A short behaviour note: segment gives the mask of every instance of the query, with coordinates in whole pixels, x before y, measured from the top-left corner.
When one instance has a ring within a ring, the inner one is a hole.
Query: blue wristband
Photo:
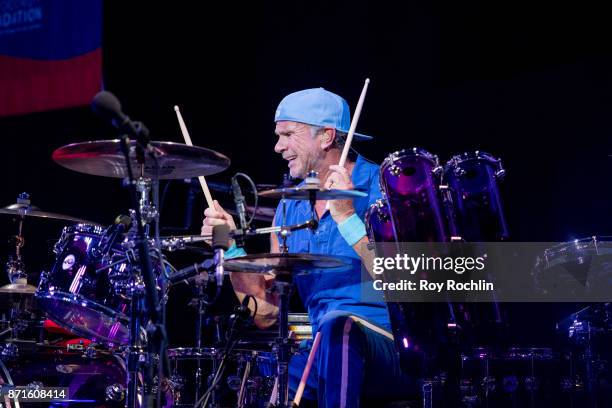
[[[340,233],[345,240],[350,246],[354,246],[358,242],[366,235],[365,225],[359,216],[356,213],[351,216],[339,224],[337,226]]]
[[[247,255],[246,251],[242,248],[238,248],[234,242],[230,248],[226,251],[225,250],[224,257],[226,259],[230,259],[239,257]]]

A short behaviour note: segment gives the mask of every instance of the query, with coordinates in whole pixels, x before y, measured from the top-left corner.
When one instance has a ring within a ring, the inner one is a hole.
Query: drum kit
[[[0,287],[5,312],[0,333],[0,383],[1,387],[68,387],[69,399],[63,402],[93,406],[191,406],[288,407],[288,364],[296,345],[289,305],[293,277],[320,269],[340,273],[351,263],[339,256],[288,253],[287,236],[296,230],[318,228],[315,201],[363,197],[359,190],[325,190],[314,172],[298,187],[285,186],[261,192],[258,196],[282,200],[309,200],[312,219],[297,225],[285,225],[284,216],[278,226],[254,229],[243,222],[237,232],[215,227],[212,236],[159,236],[158,181],[200,177],[218,173],[230,167],[230,159],[210,149],[179,143],[150,141],[145,127],[121,114],[118,106],[97,106],[120,129],[121,139],[75,143],[54,150],[53,161],[68,169],[90,175],[122,179],[133,198],[129,216],[119,216],[113,225],[105,226],[70,216],[43,211],[31,204],[28,194],[19,195],[17,203],[0,209],[0,215],[14,216],[19,227],[13,239],[15,250],[6,265],[10,284]],[[490,242],[510,239],[497,183],[506,175],[500,159],[479,150],[454,156],[442,166],[437,156],[419,147],[391,153],[380,166],[380,185],[383,196],[366,212],[366,225],[370,242]],[[503,398],[499,390],[512,394],[512,402],[524,397],[512,390],[525,389],[528,403],[511,406],[535,406],[539,367],[561,359],[547,348],[491,349],[476,343],[495,342],[495,335],[504,324],[499,304],[493,302],[475,305],[451,303],[444,305],[389,303],[390,318],[402,367],[407,373],[425,378],[423,390],[426,406],[436,385],[447,382],[444,366],[459,366],[454,374],[462,406],[492,406]],[[205,347],[202,335],[204,310],[218,299],[224,276],[230,272],[274,275],[273,289],[279,297],[279,324],[268,349],[249,348],[243,337],[252,316],[249,295],[228,319],[228,329],[221,346]],[[612,333],[609,305],[575,313],[559,330],[566,330],[579,357],[570,362],[586,367],[558,380],[557,385],[570,393],[585,390],[594,396],[603,362],[601,338]],[[194,346],[169,349],[162,316],[173,285],[184,281],[195,286],[198,314]],[[23,221],[30,218],[67,222],[53,248],[55,262],[39,275],[37,287],[28,283],[22,252],[24,244]],[[579,262],[612,253],[604,249],[609,240],[592,238],[550,249],[538,267],[542,270],[563,263]],[[249,237],[276,233],[280,237],[279,254],[256,254],[224,260],[230,237],[240,242]],[[201,241],[211,242],[215,257],[178,271],[166,258],[166,252],[181,250]],[[470,342],[458,344],[453,337],[459,327],[469,334]],[[6,406],[19,406],[19,401],[3,398]],[[308,325],[301,318],[297,325],[302,329]],[[253,208],[255,215],[272,217]]]
[[[296,326],[288,309],[293,276],[316,269],[341,270],[347,262],[340,257],[289,253],[283,242],[281,254],[258,254],[224,260],[220,250],[227,250],[229,238],[242,239],[255,235],[277,233],[285,239],[293,230],[318,227],[313,205],[317,199],[333,199],[363,196],[362,191],[322,190],[314,173],[303,187],[284,187],[261,192],[262,197],[311,200],[314,219],[302,224],[255,229],[248,227],[232,233],[216,227],[212,237],[194,236],[157,236],[159,214],[156,193],[159,180],[182,179],[218,173],[229,167],[230,160],[220,153],[200,147],[168,142],[150,142],[145,146],[127,138],[76,143],[56,149],[51,157],[61,166],[84,174],[122,179],[135,195],[129,216],[119,216],[110,227],[78,218],[44,211],[32,205],[27,194],[21,194],[16,204],[0,209],[0,214],[11,216],[18,221],[18,231],[14,238],[15,250],[6,267],[10,283],[0,288],[0,296],[9,315],[3,317],[0,348],[0,380],[3,390],[13,387],[67,387],[69,396],[61,403],[78,406],[148,406],[155,402],[162,406],[243,407],[288,406],[288,363],[299,339],[308,338],[309,324],[302,318]],[[247,305],[239,306],[230,317],[223,347],[205,347],[201,336],[203,312],[218,296],[225,273],[238,272],[276,275],[274,289],[279,295],[280,315],[276,333],[267,342],[267,351],[253,346],[242,334],[252,317]],[[173,284],[186,281],[195,286],[200,314],[194,347],[167,349],[164,334],[151,327],[171,294]],[[28,283],[22,252],[24,242],[23,221],[30,218],[64,221],[63,231],[53,247],[54,263],[40,275],[37,287]],[[195,243],[212,240],[215,258],[177,271],[167,260],[164,253],[184,249]],[[19,406],[19,402],[4,397],[6,406]],[[154,303],[150,304],[148,291],[152,285]],[[153,278],[153,285],[148,284],[147,267]],[[210,287],[216,288],[216,296],[210,296]]]

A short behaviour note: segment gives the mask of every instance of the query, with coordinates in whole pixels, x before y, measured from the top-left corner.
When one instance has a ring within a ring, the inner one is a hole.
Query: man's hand
[[[348,171],[345,167],[337,165],[331,165],[329,168],[331,172],[324,184],[324,188],[329,189],[338,189],[345,190],[354,188]],[[339,224],[354,214],[355,212],[352,199],[347,199],[343,200],[328,200],[330,214],[335,222]]]
[[[217,200],[213,200],[214,208],[207,207],[204,213],[203,225],[201,229],[201,235],[207,237],[206,242],[210,245],[212,242],[212,230],[213,226],[227,224],[231,232],[236,229],[236,225],[234,221],[232,216],[223,209],[219,204]],[[230,242],[230,247],[234,242],[232,239]]]

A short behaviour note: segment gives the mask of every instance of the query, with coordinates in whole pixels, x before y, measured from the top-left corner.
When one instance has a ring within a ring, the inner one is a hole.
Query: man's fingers
[[[227,224],[226,220],[217,218],[210,218],[208,217],[204,219],[203,224],[207,226],[211,226],[222,225]]]
[[[209,207],[205,209],[204,214],[205,217],[214,218],[224,219],[224,214],[221,212],[215,209]]]

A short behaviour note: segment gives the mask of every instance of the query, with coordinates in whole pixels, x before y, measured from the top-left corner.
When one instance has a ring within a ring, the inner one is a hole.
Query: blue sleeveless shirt
[[[308,311],[314,334],[325,320],[340,315],[351,315],[360,317],[385,329],[390,330],[388,311],[381,294],[378,302],[365,302],[361,300],[362,284],[371,291],[371,281],[361,282],[361,261],[357,254],[339,233],[336,223],[327,210],[320,219],[317,231],[301,230],[290,233],[287,242],[289,253],[306,253],[328,255],[336,255],[348,257],[353,261],[350,268],[343,268],[342,272],[322,269],[303,275],[295,276],[294,283]],[[363,221],[368,207],[381,197],[379,182],[379,167],[358,155],[351,177],[354,188],[366,192],[368,196],[354,199],[353,203],[356,212]],[[286,226],[305,222],[311,218],[311,209],[308,200],[286,200]],[[274,222],[277,226],[282,224],[282,201],[277,208]]]

